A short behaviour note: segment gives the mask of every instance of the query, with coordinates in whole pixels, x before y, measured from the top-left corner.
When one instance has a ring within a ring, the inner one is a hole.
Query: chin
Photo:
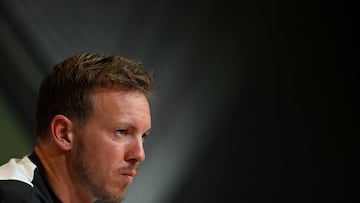
[[[108,192],[107,198],[104,199],[106,203],[107,202],[111,203],[114,202],[120,202],[125,196],[127,188],[127,184],[124,186],[120,186],[122,187],[116,186],[112,187],[110,191],[109,189]]]

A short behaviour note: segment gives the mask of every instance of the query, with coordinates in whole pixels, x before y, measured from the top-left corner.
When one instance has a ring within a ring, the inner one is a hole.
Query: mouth
[[[130,183],[132,182],[135,177],[137,173],[134,171],[122,171],[120,175],[124,178]]]

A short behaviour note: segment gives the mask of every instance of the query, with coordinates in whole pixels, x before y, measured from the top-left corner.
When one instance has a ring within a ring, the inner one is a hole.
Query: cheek
[[[95,134],[93,133],[87,133],[87,139],[83,140],[86,150],[84,150],[87,158],[93,160],[94,166],[100,170],[111,171],[117,168],[122,165],[125,159],[125,153],[126,142],[120,142],[104,132],[99,134],[99,132]]]
[[[100,167],[108,171],[112,171],[122,165],[125,159],[124,158],[124,152],[123,147],[112,143],[109,143],[105,144],[98,144],[94,150],[89,149],[93,152],[91,156],[95,158],[94,159],[95,164],[98,164],[98,167]]]

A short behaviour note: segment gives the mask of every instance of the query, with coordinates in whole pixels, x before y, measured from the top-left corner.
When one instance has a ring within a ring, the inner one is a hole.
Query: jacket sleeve
[[[25,183],[19,181],[13,180],[0,180],[0,203],[31,203],[33,198],[32,197],[32,187],[29,185]]]

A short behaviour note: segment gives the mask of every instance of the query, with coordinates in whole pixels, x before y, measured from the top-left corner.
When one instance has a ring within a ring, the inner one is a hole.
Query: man
[[[0,168],[0,203],[34,202],[44,202],[85,203],[100,200],[106,202],[120,202],[123,198],[127,187],[133,180],[137,173],[139,163],[145,159],[143,144],[144,137],[149,134],[151,123],[150,110],[148,100],[152,96],[153,80],[151,74],[145,71],[141,64],[116,56],[97,55],[82,53],[67,59],[55,66],[52,72],[46,76],[40,87],[37,104],[36,121],[36,145],[32,154],[21,159],[12,159]]]

